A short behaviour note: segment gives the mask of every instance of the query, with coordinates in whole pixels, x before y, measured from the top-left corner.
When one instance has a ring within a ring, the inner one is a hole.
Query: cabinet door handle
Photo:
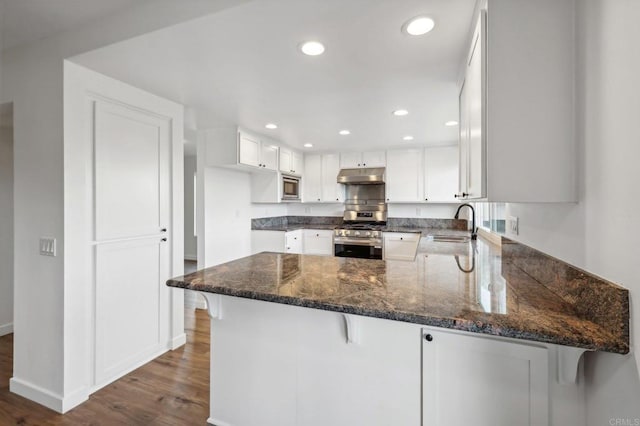
[[[428,201],[428,198],[425,198],[425,201]]]
[[[403,237],[400,237],[400,240],[403,241]]]
[[[162,237],[161,242],[166,242],[167,240],[167,238],[163,238]]]
[[[431,334],[427,334],[424,336],[425,340],[427,340],[429,342],[433,341],[433,336]]]
[[[319,237],[319,234],[316,234],[317,237]]]
[[[339,201],[339,198],[336,198],[336,201]]]
[[[366,163],[362,163],[364,164],[362,165],[366,167]]]
[[[464,192],[460,194],[455,194],[454,197],[457,198],[464,198],[468,196],[469,194]]]
[[[167,232],[167,228],[162,228],[161,227],[160,232],[165,233],[163,232]]]

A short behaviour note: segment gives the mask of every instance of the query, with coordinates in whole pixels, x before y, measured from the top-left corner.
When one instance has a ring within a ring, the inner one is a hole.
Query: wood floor
[[[0,425],[196,425],[205,425],[209,414],[209,356],[210,322],[205,310],[187,310],[185,315],[186,345],[179,349],[165,354],[90,396],[88,401],[63,416],[21,397],[9,392],[9,380],[12,375],[13,335],[0,337]]]

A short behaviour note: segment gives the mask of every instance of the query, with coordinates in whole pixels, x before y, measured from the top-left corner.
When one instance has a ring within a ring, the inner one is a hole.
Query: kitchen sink
[[[467,243],[471,241],[470,236],[458,235],[451,235],[442,234],[438,235],[428,235],[427,238],[428,240],[436,242],[444,242],[463,243]]]

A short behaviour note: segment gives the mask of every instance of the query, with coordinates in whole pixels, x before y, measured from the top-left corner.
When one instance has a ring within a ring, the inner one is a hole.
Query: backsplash
[[[279,227],[283,228],[294,225],[342,225],[343,221],[343,217],[329,216],[278,216],[276,217],[257,218],[252,219],[251,228],[254,230],[267,229]],[[467,229],[467,221],[460,219],[443,219],[421,218],[388,218],[387,225],[391,227],[406,227],[417,228],[446,229],[463,230]]]
[[[468,229],[467,220],[459,219],[445,219],[423,218],[387,218],[387,225],[390,227],[406,227],[419,228],[442,229],[464,230]]]
[[[618,336],[629,340],[629,290],[532,248],[512,240],[502,237],[502,259],[503,263],[514,265],[555,293],[574,307],[578,315],[599,325],[615,332]]]

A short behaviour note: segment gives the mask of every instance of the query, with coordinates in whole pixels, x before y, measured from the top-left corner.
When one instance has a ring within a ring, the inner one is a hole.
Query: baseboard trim
[[[210,416],[207,420],[207,425],[212,426],[232,426],[231,424],[218,420],[215,419],[211,417]]]
[[[0,336],[2,336],[13,333],[13,323],[6,323],[8,324],[0,325]]]
[[[14,377],[10,379],[10,391],[15,394],[35,402],[56,412],[63,414],[74,408],[87,400],[89,396],[87,388],[81,388],[65,397],[33,384],[18,378]]]
[[[181,347],[186,344],[186,334],[184,333],[178,336],[177,336],[172,339],[171,348],[172,350],[176,350],[177,348]]]

